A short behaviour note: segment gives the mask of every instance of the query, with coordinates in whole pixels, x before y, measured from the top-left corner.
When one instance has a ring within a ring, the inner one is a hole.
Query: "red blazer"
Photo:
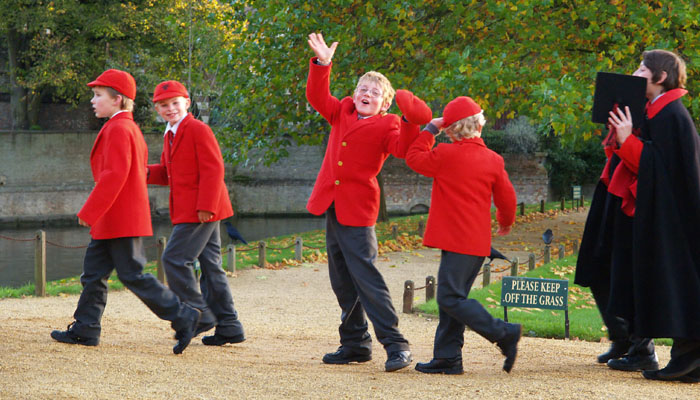
[[[516,198],[514,189],[504,168],[504,162],[501,156],[487,148],[481,138],[466,139],[449,144],[440,144],[432,150],[435,139],[431,133],[423,131],[409,148],[406,157],[407,165],[418,173],[433,178],[433,183],[430,209],[423,243],[427,246],[434,247],[453,252],[478,256],[486,256],[490,255],[491,237],[491,218],[490,213],[492,196],[497,209],[497,220],[502,227],[510,226],[515,222]]]
[[[77,215],[91,226],[90,232],[93,239],[108,239],[126,237],[152,236],[151,216],[146,181],[146,169],[148,153],[146,143],[140,130],[133,120],[132,112],[122,112],[109,119],[98,133],[90,155],[90,162],[95,186]]]
[[[404,121],[394,114],[377,115],[364,119],[359,119],[351,96],[339,100],[330,94],[329,86],[330,66],[322,66],[314,63],[312,58],[307,82],[306,95],[309,102],[332,126],[325,155],[311,195],[307,203],[307,210],[314,215],[321,215],[334,203],[338,221],[345,226],[374,226],[378,215],[380,199],[380,190],[376,178],[389,154],[399,158],[403,158],[410,143],[418,133],[419,127]],[[402,136],[399,131],[407,131]]]
[[[188,223],[200,223],[196,211],[208,211],[214,214],[212,222],[227,218],[234,215],[224,177],[225,169],[222,155],[218,142],[209,126],[188,114],[179,125],[171,149],[165,136],[160,164],[149,164],[148,184],[170,185],[170,199],[169,203],[170,217],[173,224]]]

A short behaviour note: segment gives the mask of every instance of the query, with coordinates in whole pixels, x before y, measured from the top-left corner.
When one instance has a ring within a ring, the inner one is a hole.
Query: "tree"
[[[118,1],[88,1],[66,0],[47,1],[21,0],[5,0],[0,7],[0,33],[7,41],[9,60],[11,103],[14,129],[25,129],[38,125],[38,113],[42,98],[48,96],[75,104],[88,98],[91,94],[84,85],[106,69],[112,67],[129,69],[139,63],[139,51],[143,44],[151,44],[157,41],[157,28],[164,14],[162,7],[168,2],[136,1],[125,3]]]
[[[272,161],[290,143],[317,144],[325,130],[323,121],[306,105],[304,90],[308,59],[312,53],[307,49],[306,36],[312,31],[322,31],[328,41],[339,41],[332,78],[332,91],[338,98],[350,94],[359,75],[372,68],[385,73],[396,88],[408,88],[429,101],[437,115],[447,102],[458,95],[470,95],[484,107],[489,119],[511,119],[521,114],[559,136],[566,143],[601,135],[601,126],[589,122],[596,71],[631,73],[637,67],[644,49],[665,48],[679,52],[690,63],[688,106],[694,115],[700,114],[700,99],[695,95],[700,87],[700,9],[685,0],[639,2],[628,0],[587,1],[581,0],[471,0],[432,0],[368,2],[357,0],[302,1],[298,0],[253,0],[233,2],[237,20],[244,20],[234,41],[226,50],[230,84],[222,93],[221,105],[239,120],[225,131],[234,159],[246,159],[248,148],[266,148],[265,161]]]

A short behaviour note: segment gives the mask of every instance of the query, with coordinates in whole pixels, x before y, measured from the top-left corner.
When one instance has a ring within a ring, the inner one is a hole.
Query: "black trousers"
[[[107,302],[108,284],[108,279],[112,271],[116,269],[119,280],[130,290],[160,318],[171,322],[173,329],[178,330],[184,326],[185,307],[174,293],[162,284],[152,275],[142,273],[146,262],[141,237],[128,237],[102,240],[91,240],[86,251],[81,279],[81,283],[83,287],[74,315],[75,321],[71,330],[80,336],[87,338],[98,338],[101,333],[101,319]]]
[[[352,227],[343,225],[338,222],[335,214],[335,210],[332,206],[326,213],[326,241],[331,285],[341,308],[341,323],[339,329],[341,345],[358,353],[371,354],[371,337],[368,331],[368,324],[365,318],[365,311],[374,328],[376,337],[388,353],[396,351],[409,350],[409,343],[398,330],[398,317],[392,303],[389,291],[381,274],[374,265],[377,254],[377,243],[374,227]]]
[[[508,323],[500,319],[492,317],[478,301],[467,297],[483,263],[484,257],[456,253],[443,250],[438,274],[437,291],[437,301],[439,308],[439,323],[436,331],[434,343],[434,358],[448,358],[461,357],[464,340],[464,332],[466,326],[491,342],[496,342],[505,336]]]
[[[175,225],[166,248],[162,256],[163,265],[165,270],[169,287],[184,302],[202,312],[200,323],[216,323],[216,333],[225,336],[232,336],[243,334],[243,327],[235,310],[228,279],[221,265],[221,254],[220,221],[204,223],[185,223]],[[199,289],[194,274],[194,263],[199,260],[201,271]]]

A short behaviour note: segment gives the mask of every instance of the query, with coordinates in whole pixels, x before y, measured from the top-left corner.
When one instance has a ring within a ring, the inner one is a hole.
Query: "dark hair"
[[[664,50],[651,50],[643,52],[643,63],[652,73],[652,82],[658,82],[662,76],[662,72],[666,71],[667,77],[660,85],[666,90],[680,88],[684,88],[687,79],[685,62],[679,56],[672,52]]]

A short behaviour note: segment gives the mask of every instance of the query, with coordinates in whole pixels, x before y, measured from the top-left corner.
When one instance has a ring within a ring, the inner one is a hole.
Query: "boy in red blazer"
[[[108,288],[107,281],[114,268],[121,282],[135,294],[160,318],[171,321],[178,342],[172,350],[178,355],[191,343],[201,312],[181,302],[176,295],[150,274],[143,274],[145,260],[141,237],[152,235],[149,203],[146,182],[147,148],[142,133],[133,120],[132,112],[136,90],[135,79],[127,72],[110,69],[88,84],[95,94],[91,102],[97,118],[109,118],[97,136],[91,152],[90,159],[95,186],[78,215],[79,224],[90,228],[92,239],[86,252],[81,280],[83,288],[74,316],[75,320],[66,331],[53,330],[50,336],[59,342],[92,346],[98,345],[101,332],[101,318],[106,304]]]
[[[329,87],[331,60],[338,43],[327,46],[321,34],[311,33],[308,41],[316,56],[311,59],[306,92],[308,101],[332,126],[324,159],[306,208],[314,215],[326,214],[326,241],[331,285],[341,308],[340,346],[336,352],[325,354],[323,362],[329,364],[344,364],[371,361],[371,340],[365,315],[372,321],[376,336],[387,352],[386,371],[396,371],[409,365],[412,359],[408,341],[398,331],[398,320],[386,283],[374,264],[377,254],[377,244],[374,226],[378,215],[380,192],[376,178],[389,154],[403,158],[409,144],[418,133],[418,123],[427,123],[431,117],[431,112],[424,103],[406,91],[401,91],[404,116],[413,122],[386,113],[395,94],[388,79],[378,72],[370,71],[360,78],[353,96],[340,100],[331,95]]]
[[[503,158],[487,148],[480,136],[485,120],[481,109],[470,97],[457,97],[444,108],[443,117],[432,120],[408,149],[406,160],[408,166],[420,174],[433,178],[432,197],[423,245],[442,249],[438,278],[437,302],[439,307],[439,320],[434,343],[434,359],[427,363],[417,363],[416,370],[427,373],[463,374],[462,357],[463,337],[466,326],[499,346],[506,358],[502,369],[510,373],[517,354],[517,344],[521,335],[521,326],[493,318],[476,300],[468,299],[468,294],[485,257],[490,254],[491,238],[491,216],[490,212],[492,197],[497,209],[498,235],[508,234],[515,219],[516,194],[505,170]],[[434,150],[435,137],[444,125],[452,143],[438,145]]]
[[[180,82],[171,80],[157,84],[153,99],[157,113],[167,122],[160,164],[148,164],[148,184],[170,185],[170,217],[174,227],[162,258],[169,286],[184,302],[201,311],[202,315],[194,336],[216,327],[215,334],[201,338],[204,344],[219,346],[228,343],[239,343],[245,340],[243,328],[235,309],[227,276],[221,265],[220,220],[231,217],[233,212],[227,188],[224,181],[224,164],[218,142],[209,126],[193,117],[188,111],[190,100],[187,90]],[[200,292],[193,274],[194,265],[198,260],[201,267]]]

